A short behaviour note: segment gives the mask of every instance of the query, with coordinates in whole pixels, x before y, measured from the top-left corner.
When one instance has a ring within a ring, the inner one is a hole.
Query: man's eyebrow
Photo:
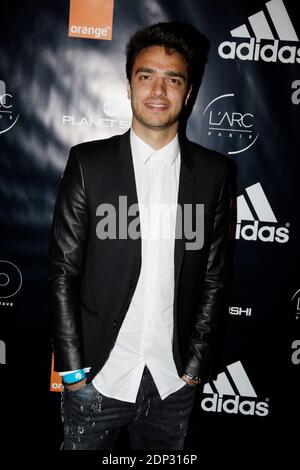
[[[186,77],[183,73],[170,70],[169,70],[165,72],[164,75],[172,77],[177,77],[181,78],[185,81],[186,81]],[[136,70],[135,75],[136,75],[141,72],[144,73],[154,73],[154,75],[157,71],[155,69],[143,67],[140,67],[140,68]]]

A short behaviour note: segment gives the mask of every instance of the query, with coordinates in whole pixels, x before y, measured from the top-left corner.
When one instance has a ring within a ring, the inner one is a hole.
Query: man
[[[126,426],[132,449],[183,449],[197,384],[209,380],[216,332],[224,302],[224,290],[227,277],[227,252],[229,213],[228,159],[178,136],[179,119],[184,113],[205,62],[204,38],[193,26],[183,23],[158,23],[136,33],[128,43],[126,69],[133,116],[131,129],[123,135],[77,145],[71,149],[55,208],[49,254],[49,279],[55,361],[55,369],[61,373],[65,385],[62,398],[65,449],[113,449],[120,431]],[[169,209],[168,216],[156,217],[161,207]],[[166,226],[167,237],[160,235]],[[118,211],[115,219],[111,207]],[[138,224],[135,210],[138,203]]]

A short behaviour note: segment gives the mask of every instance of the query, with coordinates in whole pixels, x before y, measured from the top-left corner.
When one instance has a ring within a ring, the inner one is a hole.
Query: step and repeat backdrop
[[[0,362],[2,427],[9,443],[23,449],[58,449],[62,440],[60,413],[61,384],[58,376],[51,372],[52,357],[47,299],[47,255],[50,226],[59,183],[71,146],[84,141],[106,138],[127,131],[131,121],[131,110],[126,91],[125,46],[131,34],[138,29],[159,21],[189,21],[210,39],[210,51],[203,81],[187,126],[187,137],[232,159],[235,166],[234,205],[236,209],[236,227],[232,235],[233,261],[229,304],[214,377],[199,393],[192,413],[187,445],[196,448],[274,448],[279,445],[293,448],[298,438],[294,431],[299,423],[300,304],[299,251],[299,211],[296,203],[299,174],[300,48],[300,21],[296,3],[291,0],[214,0],[54,0],[17,2],[11,0],[1,2],[0,91],[0,207],[1,229],[0,282]],[[128,448],[125,431],[118,444],[120,448]]]

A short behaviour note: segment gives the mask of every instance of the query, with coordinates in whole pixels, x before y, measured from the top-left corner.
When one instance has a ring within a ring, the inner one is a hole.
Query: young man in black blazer
[[[132,449],[183,449],[197,384],[209,380],[216,333],[224,306],[224,295],[228,272],[228,241],[230,214],[229,159],[189,141],[179,133],[179,122],[199,84],[207,54],[206,43],[202,34],[191,25],[184,23],[158,23],[136,33],[128,42],[126,69],[133,116],[131,129],[121,136],[80,144],[72,148],[61,183],[54,213],[49,252],[49,280],[55,362],[55,370],[61,373],[64,384],[62,403],[65,449],[114,449],[120,429],[127,427]]]

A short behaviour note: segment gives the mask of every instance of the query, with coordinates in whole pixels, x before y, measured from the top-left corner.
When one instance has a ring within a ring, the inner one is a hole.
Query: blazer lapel
[[[181,160],[179,180],[176,223],[176,234],[174,254],[174,263],[175,293],[177,290],[177,285],[185,249],[186,237],[184,231],[183,217],[184,213],[184,204],[192,204],[194,199],[194,175],[192,170],[193,166],[192,158],[189,152],[188,143],[187,139],[183,137],[179,137]],[[178,212],[178,206],[182,209]]]
[[[132,155],[130,143],[130,129],[127,132],[120,136],[119,157],[120,169],[119,177],[120,175],[120,194],[127,195],[127,210],[134,204],[138,205],[137,190],[136,185],[134,168]],[[140,236],[131,242],[135,245],[135,251],[141,258],[141,237]],[[135,216],[130,216],[127,214],[129,220],[138,218],[138,214]]]

